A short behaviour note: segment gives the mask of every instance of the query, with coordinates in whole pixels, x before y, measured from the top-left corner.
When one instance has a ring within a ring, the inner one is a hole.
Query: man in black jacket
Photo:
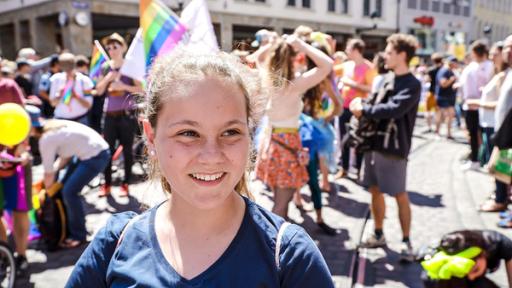
[[[378,121],[378,132],[373,141],[371,151],[366,152],[364,156],[364,169],[363,182],[368,188],[372,196],[371,210],[375,221],[375,232],[362,246],[368,248],[374,248],[384,246],[386,242],[383,232],[383,223],[385,215],[385,202],[383,192],[396,198],[399,210],[399,217],[403,235],[403,241],[401,251],[402,260],[413,261],[413,252],[409,237],[411,218],[411,211],[408,196],[406,190],[406,181],[407,159],[410,149],[421,89],[421,84],[410,72],[408,66],[410,59],[414,56],[417,45],[417,41],[415,37],[403,34],[395,34],[388,37],[385,52],[386,67],[394,72],[394,87],[383,100],[374,105],[365,104],[359,99],[351,103],[350,109],[356,117],[364,117]]]

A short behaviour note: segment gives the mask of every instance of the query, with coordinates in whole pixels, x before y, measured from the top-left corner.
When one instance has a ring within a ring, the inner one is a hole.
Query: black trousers
[[[344,109],[342,114],[339,117],[339,123],[340,139],[344,139],[343,138],[347,132],[348,134],[347,126],[353,114],[351,113],[349,109]],[[342,168],[346,171],[348,171],[350,162],[350,145],[347,143],[341,147],[342,152],[341,157],[341,162]],[[361,168],[363,159],[363,153],[356,153],[356,165],[358,170]]]
[[[470,159],[473,163],[478,161],[479,139],[479,133],[480,129],[479,122],[479,115],[478,110],[470,110],[466,111],[466,125],[469,133],[470,139],[471,154]]]
[[[125,112],[127,113],[116,116],[112,116],[106,115],[105,118],[104,137],[110,148],[111,155],[114,155],[117,147],[116,143],[119,141],[119,144],[123,146],[124,168],[124,172],[125,172],[123,184],[130,184],[132,174],[131,170],[133,163],[133,146],[135,134],[138,128],[138,123],[135,114],[130,112]],[[109,162],[104,172],[105,180],[105,185],[111,185],[112,181],[112,161]]]
[[[104,112],[103,111],[105,99],[105,96],[97,96],[93,98],[93,103],[91,108],[89,112],[89,123],[91,128],[92,128],[100,134],[102,134],[102,124],[103,116]]]

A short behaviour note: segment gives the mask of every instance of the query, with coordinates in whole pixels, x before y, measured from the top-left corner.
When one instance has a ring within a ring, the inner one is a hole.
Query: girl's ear
[[[154,142],[155,132],[149,121],[147,119],[143,119],[142,122],[144,133],[146,137],[149,150],[154,150]]]

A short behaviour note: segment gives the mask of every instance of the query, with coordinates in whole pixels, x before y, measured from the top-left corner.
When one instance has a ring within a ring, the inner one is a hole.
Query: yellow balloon
[[[0,144],[11,147],[20,143],[26,138],[29,133],[30,129],[30,118],[28,114],[23,107],[17,104],[13,103],[6,103],[1,105],[0,106]]]

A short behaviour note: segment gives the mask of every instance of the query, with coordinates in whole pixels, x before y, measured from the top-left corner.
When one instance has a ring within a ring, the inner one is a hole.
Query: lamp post
[[[377,25],[376,20],[380,15],[378,11],[375,11],[370,14],[370,18],[374,24],[370,27],[356,28],[355,30],[355,34],[357,35],[361,35],[363,32],[377,29]]]

